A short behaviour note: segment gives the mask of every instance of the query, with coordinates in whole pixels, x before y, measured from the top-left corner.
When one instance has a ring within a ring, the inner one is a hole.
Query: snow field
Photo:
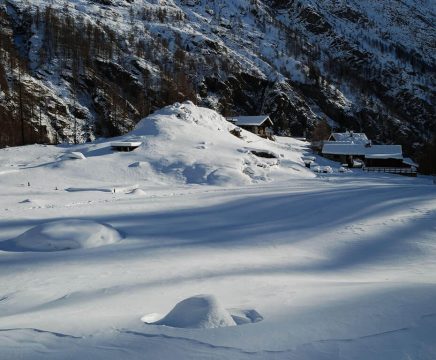
[[[0,349],[4,359],[145,359],[340,359],[435,359],[436,339],[436,188],[427,177],[414,179],[390,175],[365,174],[358,170],[348,173],[315,174],[304,166],[302,157],[308,155],[307,144],[290,138],[279,138],[277,144],[244,132],[244,139],[239,139],[228,133],[230,124],[216,114],[187,103],[166,108],[141,122],[134,132],[118,139],[122,141],[142,141],[142,146],[131,153],[113,153],[107,139],[76,146],[30,146],[0,150]],[[98,230],[117,230],[124,238],[111,245],[94,247]],[[246,149],[269,151],[278,155],[279,164],[258,167],[256,161],[266,163],[265,158],[255,158]],[[80,245],[69,251],[47,251],[47,239],[65,249],[66,232]],[[61,154],[79,150],[87,160],[61,160]],[[28,249],[40,235],[43,239],[43,249]],[[336,169],[339,165],[317,157],[318,164]],[[218,181],[209,181],[217,170],[223,177]],[[250,166],[255,174],[243,173]],[[18,245],[25,247],[27,251],[16,251]],[[16,249],[5,246],[12,240]],[[212,294],[198,298],[194,294]]]

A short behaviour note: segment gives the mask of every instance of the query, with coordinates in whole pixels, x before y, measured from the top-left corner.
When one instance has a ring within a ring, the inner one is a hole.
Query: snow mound
[[[182,104],[177,103],[171,106],[165,107],[139,122],[130,136],[144,138],[144,155],[141,160],[146,160],[155,174],[179,183],[194,184],[224,185],[228,184],[241,185],[250,183],[250,179],[241,170],[242,156],[235,151],[240,145],[240,141],[230,134],[229,130],[234,126],[213,110],[197,107],[189,101]],[[142,167],[138,162],[131,167]]]
[[[142,196],[146,195],[146,192],[141,189],[137,188],[138,189],[135,189],[129,192],[129,194],[137,196]]]
[[[155,325],[164,325],[179,328],[214,328],[232,326],[236,326],[237,325],[228,311],[222,307],[222,306],[214,296],[210,295],[198,295],[186,299],[180,302],[163,318],[157,321],[149,323]],[[142,320],[146,322],[147,317],[143,317]]]
[[[27,198],[23,200],[18,202],[18,204],[29,205],[33,208],[50,207],[50,201],[45,200],[40,198],[34,199],[36,198]]]
[[[277,178],[282,170],[285,179],[293,175],[297,177],[314,177],[311,173],[303,169],[299,173],[290,168],[279,169],[280,164],[278,152],[285,152],[288,158],[298,167],[302,167],[302,163],[292,151],[287,150],[282,145],[261,138],[244,130],[244,139],[237,138],[230,132],[236,127],[215,111],[197,106],[188,101],[182,104],[177,103],[157,111],[137,124],[135,130],[123,137],[124,140],[139,139],[143,142],[143,146],[136,154],[130,155],[131,159],[137,157],[136,162],[130,163],[130,176],[136,176],[150,180],[154,179],[185,184],[226,185],[246,185],[268,177],[274,171]],[[246,162],[254,162],[253,174],[248,175],[244,170]],[[265,158],[261,166],[257,164],[261,161],[255,155]],[[256,148],[246,147],[252,143],[256,143]]]
[[[7,250],[24,251],[43,251],[43,252],[67,250],[83,248],[93,248],[107,245],[115,243],[121,240],[121,236],[117,230],[107,225],[88,220],[70,219],[51,222],[38,225],[25,232],[19,236],[6,242]]]
[[[63,158],[68,159],[73,159],[73,160],[77,159],[82,160],[86,159],[86,158],[83,153],[75,151],[73,151],[68,153],[67,153],[63,155]]]
[[[252,309],[240,309],[234,308],[236,309],[228,309],[228,311],[237,325],[243,325],[251,323],[259,322],[263,320],[263,316],[260,315],[256,310]]]
[[[144,316],[140,319],[145,323],[151,325],[163,325],[178,328],[212,328],[242,325],[262,321],[263,317],[254,309],[242,309],[238,308],[224,309],[217,299],[212,295],[198,295],[186,299],[180,302],[164,317],[160,314],[156,313],[152,313]]]

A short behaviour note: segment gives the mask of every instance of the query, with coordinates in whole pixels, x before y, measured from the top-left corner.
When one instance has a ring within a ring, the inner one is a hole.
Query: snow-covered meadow
[[[301,156],[308,155],[307,144],[291,138],[278,138],[276,144],[243,131],[242,140],[228,133],[234,126],[213,112],[187,103],[170,106],[142,121],[133,132],[116,140],[143,142],[134,152],[118,153],[110,149],[111,138],[77,146],[48,146],[36,145],[0,150],[0,359],[404,359],[434,359],[436,355],[436,189],[431,179],[337,171],[340,165],[317,158],[318,164],[333,166],[332,174],[315,174],[305,167]],[[81,152],[87,159],[67,159],[70,151]],[[257,157],[252,151],[274,154],[275,158]]]

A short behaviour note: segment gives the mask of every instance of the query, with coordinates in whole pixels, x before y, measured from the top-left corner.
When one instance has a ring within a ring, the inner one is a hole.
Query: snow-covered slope
[[[121,137],[101,140],[76,146],[46,146],[34,145],[4,149],[6,156],[2,160],[0,173],[6,174],[10,185],[30,182],[31,186],[56,188],[73,192],[95,191],[106,192],[130,192],[145,183],[149,186],[194,184],[217,185],[242,185],[257,182],[294,178],[314,178],[313,172],[304,167],[298,143],[293,149],[292,145],[275,143],[243,130],[241,139],[229,132],[236,127],[214,111],[196,106],[190,102],[167,107],[140,121],[133,131]],[[131,152],[117,152],[112,149],[111,143],[117,141],[140,142],[142,146]],[[72,152],[83,154],[84,159],[71,159],[69,155]],[[33,179],[43,179],[44,183],[37,184]],[[270,154],[270,158],[261,157],[262,153]],[[29,203],[37,200],[27,199]]]
[[[143,145],[134,155],[139,161],[130,165],[140,171],[146,171],[149,166],[156,173],[173,177],[187,183],[218,185],[223,184],[245,184],[258,180],[268,180],[271,174],[300,177],[310,177],[314,176],[303,165],[299,154],[269,140],[265,140],[246,131],[242,132],[242,138],[237,137],[229,132],[236,127],[214,111],[209,109],[196,107],[191,101],[166,108],[141,121],[133,132],[124,139],[143,140]],[[272,154],[273,158],[263,158],[253,154],[267,152]],[[153,177],[144,174],[145,178]]]

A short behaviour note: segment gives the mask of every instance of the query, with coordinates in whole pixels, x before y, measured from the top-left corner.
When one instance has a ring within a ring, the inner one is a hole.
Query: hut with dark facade
[[[256,116],[239,116],[226,119],[231,122],[237,126],[241,128],[251,132],[259,136],[264,138],[273,139],[273,130],[272,132],[273,123],[268,115],[260,115]]]
[[[348,164],[349,167],[353,167],[356,160],[360,160],[364,163],[363,171],[370,171],[392,173],[396,173],[405,175],[416,176],[417,170],[417,165],[410,160],[403,157],[401,145],[373,145],[369,142],[365,144],[361,143],[352,143],[344,141],[329,141],[323,144],[322,155],[326,158]]]
[[[116,142],[112,142],[111,144],[111,148],[116,151],[125,152],[129,152],[134,150],[140,146],[141,146],[142,142],[138,141],[120,141]]]

